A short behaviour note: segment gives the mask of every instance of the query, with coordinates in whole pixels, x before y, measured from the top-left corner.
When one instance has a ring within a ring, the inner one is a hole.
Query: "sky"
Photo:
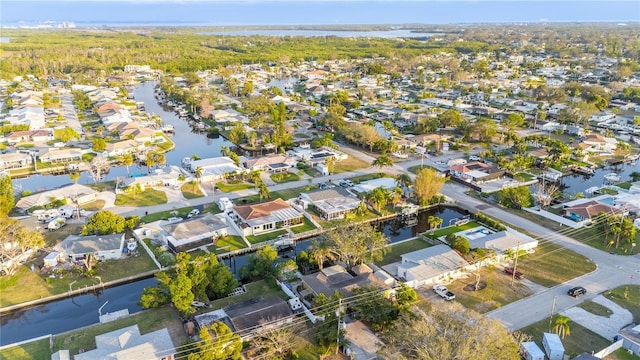
[[[395,24],[418,23],[431,24],[517,22],[640,22],[640,1],[636,0],[446,0],[237,0],[110,0],[1,0],[0,5],[0,22],[2,26],[30,25],[47,21],[62,22],[75,22],[77,26],[128,25],[208,25],[215,26],[238,25],[308,25],[331,24]]]

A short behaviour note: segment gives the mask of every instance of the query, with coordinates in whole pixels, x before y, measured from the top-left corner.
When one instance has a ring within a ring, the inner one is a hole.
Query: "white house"
[[[401,255],[401,262],[393,263],[382,268],[402,280],[406,282],[408,286],[415,288],[427,284],[434,284],[442,282],[448,282],[463,275],[465,268],[470,265],[463,257],[446,245],[441,244]]]
[[[199,160],[183,159],[183,166],[193,173],[199,168],[202,170],[201,182],[202,181],[206,182],[221,179],[225,174],[234,173],[239,173],[245,171],[241,167],[237,166],[231,158],[227,157],[216,157],[212,158],[208,158]]]
[[[304,209],[309,205],[313,205],[320,214],[323,219],[328,220],[344,218],[345,214],[350,213],[359,206],[362,202],[360,199],[345,189],[340,187],[333,187],[335,188],[323,189],[302,193],[299,195],[299,202],[303,203]]]
[[[70,261],[76,261],[84,259],[89,254],[93,254],[97,260],[101,261],[108,260],[115,260],[120,259],[123,251],[125,238],[124,234],[111,234],[109,235],[97,235],[83,236],[71,235],[66,238],[60,243],[54,249],[70,259]]]
[[[95,337],[96,349],[87,351],[74,355],[74,360],[106,360],[110,359],[127,360],[147,359],[150,360],[173,360],[176,352],[171,336],[166,328],[164,328],[142,335],[137,324],[103,334]]]
[[[353,191],[359,193],[366,193],[371,191],[379,187],[382,187],[388,190],[394,190],[398,185],[395,179],[386,177],[382,178],[374,179],[362,182],[356,185],[352,189]]]

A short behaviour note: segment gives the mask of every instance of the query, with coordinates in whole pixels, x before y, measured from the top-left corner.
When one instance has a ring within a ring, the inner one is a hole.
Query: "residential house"
[[[41,129],[45,127],[45,123],[44,110],[41,106],[37,107],[29,106],[25,106],[10,111],[9,115],[6,119],[10,124],[15,125],[29,125],[29,130],[34,130]]]
[[[140,127],[134,128],[126,128],[119,133],[119,139],[132,139],[140,143],[154,142],[156,138],[156,130],[148,128]]]
[[[279,198],[274,200],[258,204],[238,206],[233,206],[233,215],[244,235],[257,235],[278,230],[280,228],[298,225],[303,223],[303,214],[298,211],[282,199]]]
[[[43,163],[54,163],[52,164],[67,163],[82,160],[82,150],[75,148],[64,148],[60,149],[54,148],[45,148],[40,150],[39,151],[38,159]]]
[[[500,257],[509,252],[514,253],[517,251],[525,251],[535,249],[538,245],[538,240],[532,238],[528,236],[511,229],[495,232],[483,227],[478,228],[469,229],[457,234],[468,239],[470,248],[476,248],[489,249],[495,251],[497,256]]]
[[[147,188],[172,186],[180,183],[179,176],[182,174],[179,168],[175,166],[168,166],[160,169],[156,169],[153,173],[142,176],[131,177],[123,179],[123,183],[118,185],[117,191],[122,188],[138,184],[144,189]]]
[[[69,202],[76,203],[80,205],[96,201],[98,192],[91,188],[84,185],[76,184],[69,184],[69,185],[23,197],[17,202],[16,207],[22,210],[26,210],[34,206],[43,206],[50,203],[54,199],[63,199]]]
[[[448,281],[462,276],[469,264],[463,257],[446,245],[441,244],[401,255],[401,261],[382,267],[388,272],[394,275],[408,285],[414,288],[427,284],[435,284]]]
[[[376,286],[382,290],[387,290],[391,287],[385,282],[383,278],[378,277],[370,267],[364,264],[361,264],[354,267],[350,273],[341,265],[335,265],[323,268],[319,272],[303,276],[302,281],[307,285],[308,290],[300,294],[303,298],[310,293],[316,295],[323,294],[330,297],[336,291],[345,296],[350,296],[354,288],[370,285]]]
[[[116,260],[121,258],[125,244],[125,238],[124,234],[110,234],[108,235],[92,235],[88,236],[70,235],[59,244],[54,247],[54,249],[64,255],[61,257],[67,257],[71,262],[82,260],[89,254],[93,254],[98,261],[111,260]]]
[[[0,154],[0,170],[22,169],[23,168],[31,167],[33,160],[31,155],[26,153],[19,152],[13,153]]]
[[[597,199],[579,199],[564,204],[563,210],[565,214],[565,217],[577,222],[587,222],[592,220],[596,216],[602,213],[609,215],[624,215],[627,211],[617,208],[612,205],[602,202]]]
[[[87,351],[74,355],[74,360],[108,360],[112,359],[125,360],[135,360],[139,359],[154,360],[171,360],[175,359],[176,349],[168,330],[164,328],[142,335],[137,324],[106,333],[95,337],[96,349]]]
[[[614,338],[614,340],[622,339],[623,342],[622,345],[623,348],[628,350],[634,354],[640,357],[640,325],[636,324],[632,324],[620,330]]]
[[[292,168],[297,164],[296,160],[289,157],[290,156],[276,154],[266,156],[245,161],[243,165],[247,169],[251,171],[257,170],[260,171],[268,171],[274,173],[287,171]]]
[[[499,171],[495,166],[476,161],[475,161],[464,164],[454,165],[449,167],[449,173],[454,177],[467,181],[476,183],[491,180],[501,176],[505,173]]]
[[[122,107],[121,105],[114,102],[107,102],[97,107],[96,111],[100,118],[104,118],[114,114],[124,109]]]
[[[363,193],[367,193],[379,187],[383,187],[385,189],[390,191],[395,189],[398,185],[395,179],[387,177],[380,178],[364,181],[358,184],[351,188],[351,190],[359,194]]]
[[[301,193],[298,199],[306,209],[309,205],[313,205],[314,208],[324,220],[343,219],[347,213],[350,213],[356,209],[362,202],[359,198],[347,190],[341,187],[333,187],[335,188],[324,189],[320,189],[308,192]]]
[[[202,172],[201,181],[208,182],[218,180],[224,178],[225,174],[229,174],[240,173],[244,171],[241,167],[237,166],[231,158],[224,156],[226,157],[217,157],[198,160],[192,160],[186,157],[183,161],[183,167],[195,174],[196,169],[200,168]]]
[[[611,154],[616,150],[617,146],[617,140],[614,138],[605,137],[599,134],[588,134],[583,137],[581,142],[590,146],[584,151],[595,153],[607,153]]]
[[[33,142],[45,142],[53,140],[53,135],[52,131],[46,130],[29,130],[25,131],[15,131],[11,133],[6,137],[6,141],[11,144],[15,144],[28,141]]]
[[[338,161],[346,159],[348,156],[341,152],[331,148],[327,147],[323,147],[316,149],[311,149],[310,144],[303,144],[287,152],[289,156],[297,161],[302,161],[311,166],[316,166],[316,165],[325,163],[329,159],[334,159]]]
[[[133,153],[141,149],[142,145],[134,140],[123,140],[114,143],[110,143],[110,142],[106,144],[106,148],[103,154],[105,156],[118,156],[129,153]]]
[[[183,221],[172,223],[165,223],[159,226],[164,230],[163,238],[169,248],[176,253],[184,251],[189,251],[202,246],[207,245],[215,244],[220,237],[226,236],[229,232],[229,225],[224,215],[220,214],[215,215],[207,213],[202,216],[198,216],[187,219]]]

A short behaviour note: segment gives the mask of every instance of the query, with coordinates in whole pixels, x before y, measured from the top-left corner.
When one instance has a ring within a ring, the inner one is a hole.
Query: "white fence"
[[[301,303],[303,311],[310,321],[315,324],[317,320],[317,317],[306,307],[302,301],[299,303]],[[282,283],[276,280],[277,283],[286,294],[292,299],[297,297],[293,291],[287,287],[285,283]]]
[[[593,355],[596,357],[602,359],[604,358],[618,349],[622,347],[623,343],[623,339],[617,341],[605,348],[598,352]]]
[[[575,229],[583,227],[585,224],[585,222],[576,222],[558,215],[549,212],[541,209],[531,208],[522,208],[522,210],[538,215],[557,222],[563,225],[565,225]]]

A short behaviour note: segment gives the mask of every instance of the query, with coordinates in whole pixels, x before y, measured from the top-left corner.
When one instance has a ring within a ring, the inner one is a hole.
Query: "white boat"
[[[605,174],[604,179],[608,182],[613,183],[621,181],[620,180],[620,176],[616,173],[611,173],[606,175]]]
[[[596,186],[592,187],[591,187],[583,191],[585,192],[585,193],[590,195],[594,193],[599,190],[599,187],[594,187]]]

